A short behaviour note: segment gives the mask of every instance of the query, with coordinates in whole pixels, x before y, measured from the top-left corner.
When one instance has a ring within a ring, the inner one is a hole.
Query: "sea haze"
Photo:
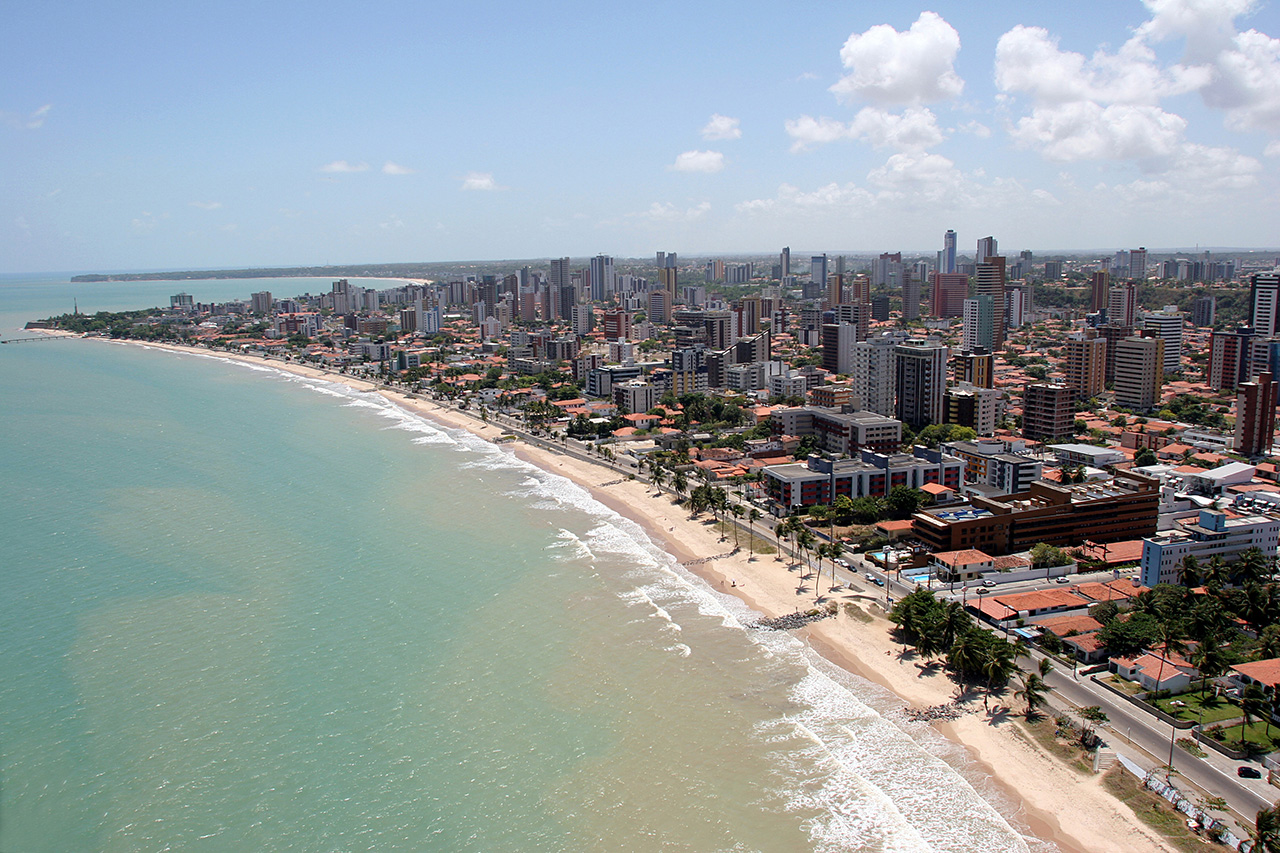
[[[959,752],[921,725],[904,723],[892,696],[825,663],[789,635],[748,630],[751,613],[687,573],[630,522],[598,503],[583,489],[471,436],[439,428],[373,394],[222,359],[100,341],[64,340],[0,346],[0,578],[8,594],[0,598],[0,850],[689,850],[1041,851],[1003,816],[1013,813]],[[4,325],[61,311],[69,284],[8,279],[0,284]],[[103,305],[122,302],[198,286],[190,282],[94,285]],[[219,297],[246,296],[255,283],[218,283]]]

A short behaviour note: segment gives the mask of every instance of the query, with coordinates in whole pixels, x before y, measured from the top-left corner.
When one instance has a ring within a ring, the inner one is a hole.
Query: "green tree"
[[[1146,613],[1133,613],[1126,619],[1114,619],[1098,632],[1098,639],[1111,656],[1130,656],[1154,644],[1159,636],[1160,624],[1154,617]]]
[[[1015,692],[1015,696],[1022,698],[1026,705],[1026,718],[1033,721],[1038,715],[1037,708],[1043,704],[1048,688],[1040,674],[1034,672],[1022,675],[1022,688]]]
[[[1144,467],[1157,464],[1158,460],[1154,451],[1148,447],[1142,447],[1136,453],[1134,459],[1134,467]]]
[[[1267,853],[1280,853],[1280,804],[1268,809],[1263,809],[1257,812],[1255,819],[1255,825],[1250,837],[1254,843],[1253,853],[1260,851]]]
[[[928,499],[924,492],[904,485],[898,485],[891,489],[885,501],[890,516],[896,519],[906,519],[911,517]]]

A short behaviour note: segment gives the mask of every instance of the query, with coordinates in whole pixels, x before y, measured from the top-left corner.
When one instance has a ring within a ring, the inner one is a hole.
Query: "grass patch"
[[[755,555],[771,556],[776,553],[776,548],[770,543],[758,536],[750,535],[739,528],[737,535],[736,545],[743,551],[753,551]],[[728,542],[734,542],[734,525],[728,521],[718,521],[713,524],[719,533]]]
[[[1265,722],[1254,719],[1249,726],[1243,728],[1243,739],[1241,725],[1235,724],[1222,728],[1209,729],[1206,735],[1232,748],[1260,752],[1269,752],[1280,747],[1280,725],[1272,723],[1268,726]],[[1220,732],[1224,737],[1216,736]]]
[[[1238,706],[1220,697],[1216,697],[1211,693],[1203,697],[1198,691],[1170,697],[1163,698],[1154,703],[1161,710],[1181,720],[1199,721],[1203,711],[1203,721],[1206,725],[1229,719],[1238,719],[1242,713]],[[1182,706],[1174,705],[1173,702],[1182,702]]]
[[[1204,840],[1185,825],[1186,818],[1164,799],[1142,786],[1140,781],[1118,764],[1103,777],[1103,786],[1115,797],[1128,805],[1143,822],[1174,847],[1186,853],[1201,853],[1205,851],[1222,851],[1222,847]]]
[[[1058,727],[1053,717],[1043,713],[1036,721],[1028,721],[1024,718],[1020,718],[1016,721],[1026,737],[1073,769],[1083,774],[1092,774],[1092,757],[1076,743],[1058,735]]]
[[[1113,687],[1131,696],[1143,692],[1143,688],[1138,684],[1119,677],[1120,676],[1114,674],[1107,677],[1107,683]]]
[[[845,615],[855,619],[860,622],[865,623],[870,623],[874,621],[874,616],[868,613],[856,604],[851,602],[845,602],[843,608]]]

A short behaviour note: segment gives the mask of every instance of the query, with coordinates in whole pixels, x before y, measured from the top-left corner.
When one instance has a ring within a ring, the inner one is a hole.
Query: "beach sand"
[[[1013,718],[1021,709],[1010,691],[992,702],[993,713],[1003,703],[1008,713],[985,714],[979,696],[966,703],[971,712],[955,720],[933,724],[942,735],[961,745],[1021,809],[1017,817],[1033,835],[1054,843],[1065,853],[1125,853],[1129,851],[1173,851],[1128,808],[1102,788],[1100,777],[1080,773],[1033,743]],[[815,606],[814,579],[801,584],[799,568],[790,557],[758,555],[753,560],[746,549],[725,557],[734,547],[732,533],[724,541],[707,516],[694,520],[670,495],[638,480],[624,480],[625,473],[525,441],[516,441],[514,452],[522,459],[576,482],[607,506],[641,524],[652,538],[716,590],[736,595],[753,609],[771,618]],[[869,623],[843,614],[807,625],[795,632],[830,662],[890,690],[909,705],[918,708],[948,703],[956,697],[956,685],[937,667],[928,668],[890,640],[889,623],[878,604],[884,593],[878,587],[829,593],[829,562],[821,587],[826,600],[855,603],[872,618]],[[509,431],[481,421],[477,416],[431,401],[376,387],[373,383],[292,362],[163,344],[145,344],[175,351],[218,355],[379,393],[394,403],[435,421],[492,440]],[[755,526],[757,537],[772,539],[771,526],[765,518]]]

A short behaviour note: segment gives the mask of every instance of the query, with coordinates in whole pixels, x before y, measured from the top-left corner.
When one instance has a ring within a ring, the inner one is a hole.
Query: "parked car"
[[[1257,779],[1261,778],[1261,774],[1259,770],[1251,766],[1245,765],[1237,767],[1237,775],[1242,778]]]

